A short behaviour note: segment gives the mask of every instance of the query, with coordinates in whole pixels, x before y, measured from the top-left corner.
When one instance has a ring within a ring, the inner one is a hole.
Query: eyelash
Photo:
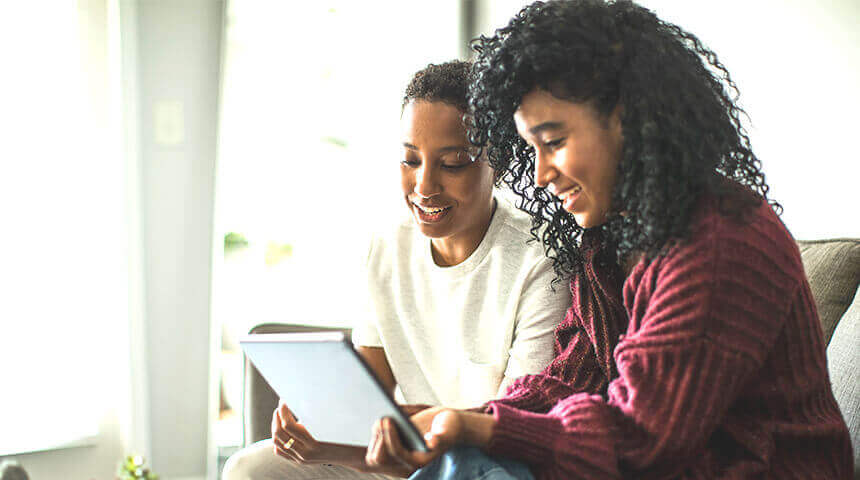
[[[564,141],[565,139],[563,138],[559,138],[561,139],[557,139],[544,142],[545,147],[551,149],[549,150],[554,150],[559,147],[563,146]]]
[[[442,164],[441,168],[448,171],[455,172],[465,168],[471,164],[453,165],[446,165]],[[411,168],[415,168],[420,166],[421,162],[417,161],[404,160],[400,163]]]

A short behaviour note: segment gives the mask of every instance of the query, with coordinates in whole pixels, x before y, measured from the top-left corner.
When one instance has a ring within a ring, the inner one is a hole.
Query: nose
[[[437,176],[433,168],[427,168],[427,162],[422,162],[422,166],[416,170],[416,174],[415,185],[413,191],[422,198],[429,198],[441,193],[441,186],[438,181]]]
[[[535,182],[538,187],[545,187],[553,180],[557,177],[557,172],[548,155],[540,151],[536,150],[535,155],[535,167],[534,172]]]

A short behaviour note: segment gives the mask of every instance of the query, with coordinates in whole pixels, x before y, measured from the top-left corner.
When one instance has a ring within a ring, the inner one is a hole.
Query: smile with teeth
[[[414,205],[423,212],[430,215],[434,215],[442,212],[446,210],[451,207],[426,207],[416,204],[412,204]]]
[[[579,194],[582,190],[581,186],[577,186],[574,187],[557,195],[557,196],[562,202],[562,208],[568,211],[573,213],[576,209],[574,205],[579,197]]]
[[[581,186],[576,186],[571,189],[566,191],[561,194],[558,195],[558,198],[563,201],[564,201],[569,197],[573,195],[575,195],[581,192],[582,190]]]
[[[440,222],[447,214],[451,207],[450,206],[444,207],[428,207],[412,203],[414,204],[417,219],[423,223],[433,223]]]

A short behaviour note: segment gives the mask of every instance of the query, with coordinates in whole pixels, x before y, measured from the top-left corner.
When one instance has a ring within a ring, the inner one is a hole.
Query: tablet
[[[239,342],[246,355],[277,394],[284,401],[317,441],[352,445],[365,447],[370,443],[373,424],[382,417],[391,417],[399,429],[404,446],[413,450],[428,451],[423,438],[407,416],[389,396],[343,332],[325,332],[245,335]]]

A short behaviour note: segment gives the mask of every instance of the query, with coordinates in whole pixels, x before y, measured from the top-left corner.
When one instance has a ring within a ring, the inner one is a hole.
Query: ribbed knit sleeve
[[[522,410],[541,413],[546,413],[561,399],[578,392],[597,393],[605,389],[609,382],[598,363],[589,337],[581,327],[580,320],[572,307],[567,312],[564,320],[556,331],[556,337],[563,337],[568,340],[563,349],[564,354],[559,356],[540,374],[523,376],[515,381],[507,390],[505,397],[494,402]],[[557,341],[556,350],[562,350],[559,346]]]
[[[544,413],[548,412],[555,403],[560,399],[567,397],[577,392],[570,385],[557,378],[541,374],[542,375],[529,375],[522,377],[509,387],[505,397],[488,403],[484,411],[488,411],[489,403],[503,404],[509,407],[531,412]]]
[[[613,354],[619,375],[610,384],[606,396],[577,392],[556,403],[547,413],[524,412],[499,401],[487,404],[496,421],[488,451],[532,463],[541,478],[714,478],[722,461],[745,448],[757,453],[761,441],[765,457],[774,447],[767,439],[744,431],[745,421],[736,421],[735,415],[751,415],[771,398],[795,394],[766,387],[764,393],[752,390],[777,341],[785,341],[781,331],[798,306],[806,303],[802,268],[789,236],[776,224],[736,227],[713,215],[690,242],[674,247],[666,256],[636,267],[625,285],[624,301],[631,318],[629,328]],[[826,370],[814,370],[816,391],[803,392],[798,403],[815,394],[827,400]],[[806,345],[791,345],[814,359],[820,344],[807,341]],[[804,330],[821,333],[816,318],[797,318]],[[749,475],[759,475],[771,468],[762,461],[746,467]],[[841,433],[836,424],[818,429],[839,440]],[[725,453],[706,444],[727,438]],[[812,424],[827,416],[816,414],[801,422]],[[734,412],[741,398],[749,403]],[[747,478],[736,473],[730,478]],[[830,404],[824,401],[826,415]]]
[[[617,375],[612,353],[618,341],[618,336],[627,325],[627,315],[620,301],[622,281],[618,268],[599,268],[599,265],[611,264],[605,253],[593,246],[585,250],[585,265],[583,274],[571,279],[572,306],[567,310],[564,320],[555,330],[555,359],[539,374],[522,377],[513,383],[507,390],[505,398],[495,401],[495,403],[536,413],[546,413],[560,400],[575,393],[588,393],[605,394],[609,381]],[[591,244],[598,243],[592,232],[587,236]]]
[[[704,338],[687,346],[629,354],[621,366],[621,376],[611,384],[608,401],[601,396],[579,393],[562,400],[547,414],[526,414],[502,405],[492,405],[492,411],[497,423],[489,449],[491,453],[510,456],[546,468],[546,478],[621,478],[622,469],[659,471],[670,478],[678,475],[686,466],[685,459],[692,459],[712,432],[755,367],[751,359],[723,350]]]

